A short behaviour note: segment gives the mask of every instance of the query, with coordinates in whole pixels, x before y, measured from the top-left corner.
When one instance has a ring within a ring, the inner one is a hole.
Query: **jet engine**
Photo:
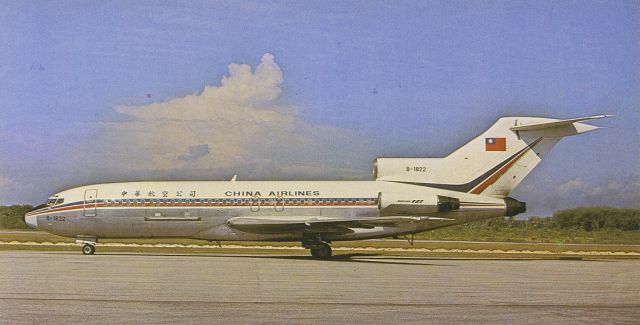
[[[379,193],[378,202],[378,208],[382,211],[382,215],[392,215],[396,216],[405,215],[427,215],[435,213],[453,211],[459,209],[460,205],[459,199],[440,195],[435,195],[423,197],[419,197],[414,194],[384,193],[386,194]]]

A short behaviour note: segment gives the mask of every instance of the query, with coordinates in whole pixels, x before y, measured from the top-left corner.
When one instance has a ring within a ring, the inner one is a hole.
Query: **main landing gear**
[[[322,260],[330,259],[332,255],[332,250],[330,245],[328,241],[324,241],[321,236],[322,235],[316,234],[304,234],[302,241],[302,247],[310,249],[312,257],[319,259],[324,259]]]
[[[76,239],[76,244],[78,244],[82,245],[82,253],[85,255],[93,255],[95,252],[96,248],[95,248],[97,241],[97,237],[85,236],[78,236]]]

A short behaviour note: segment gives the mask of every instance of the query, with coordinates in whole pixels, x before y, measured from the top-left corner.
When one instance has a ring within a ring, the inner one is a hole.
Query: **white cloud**
[[[633,206],[638,207],[640,204],[640,183],[636,182],[627,182],[612,180],[605,183],[589,183],[581,178],[577,178],[561,184],[558,188],[558,194],[565,197],[571,197],[579,201],[584,205],[600,205],[623,206]]]
[[[242,64],[229,64],[229,76],[222,79],[220,86],[206,86],[201,93],[170,100],[166,102],[156,103],[140,106],[122,106],[116,107],[116,111],[128,115],[133,116],[143,121],[171,120],[176,121],[206,121],[240,123],[291,122],[291,117],[285,113],[293,112],[292,108],[273,102],[280,95],[283,78],[282,72],[271,54],[265,54],[257,68],[253,72],[250,65]]]
[[[91,144],[96,150],[88,157],[93,163],[98,162],[100,168],[124,170],[128,172],[145,171],[170,171],[180,179],[180,173],[174,171],[209,171],[206,175],[221,175],[238,172],[249,173],[248,177],[257,178],[305,177],[356,178],[368,177],[370,160],[364,153],[370,148],[365,142],[352,135],[348,130],[305,122],[298,114],[298,109],[282,98],[283,73],[271,54],[265,54],[255,69],[245,64],[229,64],[229,75],[224,77],[218,86],[207,86],[200,92],[162,102],[138,106],[118,106],[114,110],[129,117],[128,121],[99,123],[100,131],[96,139]],[[356,168],[350,167],[348,162],[361,160],[363,164]]]
[[[570,180],[560,185],[559,188],[560,192],[567,193],[578,191],[582,191],[588,188],[588,184],[581,178],[575,178],[577,179]]]

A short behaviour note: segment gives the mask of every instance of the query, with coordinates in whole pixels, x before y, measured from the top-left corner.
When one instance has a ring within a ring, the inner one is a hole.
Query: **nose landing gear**
[[[93,255],[95,251],[95,246],[90,244],[84,244],[82,248],[82,253],[85,255]]]
[[[89,236],[78,236],[76,239],[76,244],[83,245],[82,248],[82,253],[85,255],[92,255],[94,254],[96,249],[95,247],[98,240],[97,237]]]

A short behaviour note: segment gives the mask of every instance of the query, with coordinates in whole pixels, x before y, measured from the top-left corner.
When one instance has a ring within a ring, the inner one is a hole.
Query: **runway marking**
[[[472,249],[452,249],[402,248],[367,247],[333,247],[333,251],[369,251],[429,253],[461,253],[484,254],[520,254],[543,255],[563,255],[596,256],[640,256],[640,252],[602,251],[568,251],[554,252],[543,250],[502,250],[480,249],[476,250]],[[113,243],[103,243],[96,246],[101,247],[118,247],[141,248],[189,248],[212,249],[242,249],[275,250],[301,251],[305,248],[297,246],[253,246],[231,245],[222,245],[222,247],[216,245],[174,244],[135,244]],[[44,242],[24,242],[13,241],[9,242],[0,242],[0,245],[9,246],[78,246],[78,244],[62,242],[58,243]]]

